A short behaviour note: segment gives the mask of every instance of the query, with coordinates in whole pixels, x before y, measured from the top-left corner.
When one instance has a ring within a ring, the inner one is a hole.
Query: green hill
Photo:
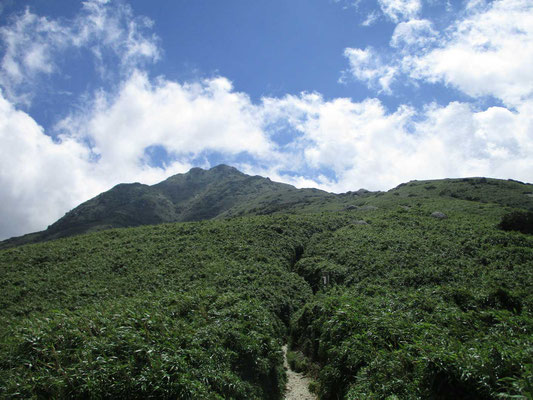
[[[452,198],[485,203],[491,203],[533,211],[533,185],[518,182],[483,178],[452,179],[432,181],[415,181],[403,184],[387,192],[370,192],[363,189],[338,195],[315,189],[297,189],[291,185],[274,182],[267,178],[247,175],[230,166],[220,165],[209,170],[194,168],[187,173],[175,175],[160,183],[150,186],[137,183],[120,184],[71,210],[44,231],[13,238],[0,242],[0,249],[107,229],[164,223],[194,221],[252,215],[295,214],[335,211],[359,206],[406,205],[413,203],[413,199],[429,199]]]
[[[363,191],[334,195],[318,191],[302,191],[258,177],[250,177],[225,166],[206,171],[194,170],[153,186],[123,184],[78,207],[79,215],[55,224],[69,234],[105,228],[90,221],[106,221],[152,225],[108,230],[0,250],[0,398],[247,399],[282,399],[285,379],[281,346],[289,341],[291,358],[315,380],[313,386],[321,399],[529,399],[533,394],[533,235],[499,229],[499,223],[506,215],[525,215],[532,210],[531,184],[480,178],[409,182],[387,192],[371,193]],[[161,223],[162,215],[202,221]],[[141,202],[150,205],[142,216],[133,213]],[[84,219],[83,215],[105,216]]]
[[[332,199],[334,195],[315,189],[297,189],[290,185],[273,182],[267,178],[245,175],[234,168],[224,165],[220,165],[209,170],[194,168],[185,174],[177,174],[158,184],[151,186],[136,183],[119,185],[83,203],[69,212],[42,232],[38,232],[0,242],[0,249],[8,247],[60,238],[78,234],[114,228],[173,222],[193,221],[247,214],[265,214],[283,210],[320,199]]]

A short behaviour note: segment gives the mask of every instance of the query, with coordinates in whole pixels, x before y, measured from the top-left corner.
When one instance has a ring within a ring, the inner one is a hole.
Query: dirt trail
[[[285,396],[285,400],[315,400],[318,398],[311,393],[308,388],[310,380],[304,374],[293,371],[288,364],[286,355],[287,353],[287,345],[283,346],[284,360],[284,364],[287,371],[287,378],[288,378]]]

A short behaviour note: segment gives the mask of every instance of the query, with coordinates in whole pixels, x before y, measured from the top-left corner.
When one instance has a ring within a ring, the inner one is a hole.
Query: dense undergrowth
[[[502,218],[518,209],[530,210],[530,198],[519,183],[509,182],[492,192],[479,180],[455,182],[415,182],[372,197],[348,193],[324,205],[322,200],[302,206],[306,214],[259,216],[112,230],[0,251],[0,398],[79,398],[282,399],[285,382],[281,346],[286,339],[290,340],[292,363],[312,375],[321,399],[468,399],[533,398],[533,235],[498,229]],[[442,220],[430,216],[435,210],[447,214]],[[502,193],[512,189],[512,194],[506,198]]]
[[[533,291],[533,237],[519,234],[509,234],[495,230],[493,222],[452,214],[450,218],[438,221],[425,214],[408,211],[369,214],[369,224],[356,224],[344,227],[333,233],[316,235],[306,249],[305,255],[294,268],[310,282],[317,295],[295,317],[292,334],[293,345],[322,367],[318,375],[321,399],[389,398],[491,399],[515,396],[529,399],[533,394]]]
[[[274,219],[257,217],[252,219],[154,226],[110,231],[8,250],[0,253],[2,297],[1,306],[0,395],[4,397],[77,398],[280,398],[285,382],[281,349],[292,312],[310,299],[311,291],[302,278],[288,269],[297,255],[295,251],[318,227],[300,218],[281,217]],[[329,221],[319,225],[326,228],[335,221]]]

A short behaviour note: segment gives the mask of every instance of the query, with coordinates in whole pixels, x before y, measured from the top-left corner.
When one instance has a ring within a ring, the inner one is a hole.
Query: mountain
[[[314,190],[300,190],[259,177],[251,177],[223,165],[207,171],[195,169],[152,186],[136,184],[120,185],[77,207],[44,232],[68,237],[0,250],[0,398],[35,398],[283,399],[287,378],[281,346],[288,344],[287,360],[293,369],[306,372],[312,380],[310,385],[319,399],[527,399],[532,397],[533,279],[533,186],[521,182],[483,178],[410,181],[386,192],[355,191],[336,195]],[[175,219],[192,222],[159,223]]]
[[[333,199],[335,195],[316,189],[297,189],[291,185],[274,182],[267,178],[246,175],[227,165],[219,165],[208,170],[194,168],[184,174],[177,174],[160,183],[151,186],[138,183],[120,184],[71,210],[45,230],[0,242],[0,248],[55,239],[84,233],[114,228],[173,222],[196,221],[200,220],[252,214],[269,214],[308,204],[320,200]]]
[[[373,207],[378,206],[405,203],[405,198],[452,198],[493,203],[511,207],[533,210],[533,185],[516,181],[485,178],[471,178],[417,181],[406,182],[387,192],[372,192],[362,189],[337,195],[316,189],[297,189],[290,185],[272,181],[268,178],[247,175],[228,165],[219,165],[208,170],[194,168],[184,174],[177,174],[157,184],[151,186],[138,183],[120,184],[78,206],[43,231],[16,237],[0,242],[0,249],[107,229],[175,222],[183,222],[251,215],[263,215],[285,213],[305,213],[325,211],[337,211],[347,207],[368,206]]]

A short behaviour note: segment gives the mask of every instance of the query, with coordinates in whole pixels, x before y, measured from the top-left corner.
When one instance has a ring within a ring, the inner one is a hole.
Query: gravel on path
[[[287,372],[287,383],[285,395],[285,400],[315,400],[318,398],[310,392],[308,387],[311,380],[302,373],[298,373],[290,369],[290,367],[287,361],[287,345],[283,346],[284,360],[284,365]]]

